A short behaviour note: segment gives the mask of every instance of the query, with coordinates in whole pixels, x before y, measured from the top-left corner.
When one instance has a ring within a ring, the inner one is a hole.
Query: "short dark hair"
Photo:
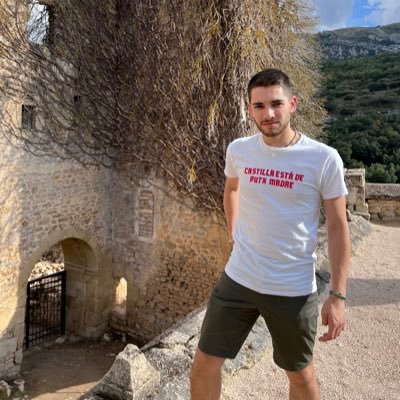
[[[259,72],[250,79],[248,86],[248,97],[250,101],[251,96],[251,92],[253,88],[258,87],[266,87],[276,85],[280,85],[285,89],[292,93],[292,85],[290,79],[288,75],[282,71],[277,69],[266,69]]]

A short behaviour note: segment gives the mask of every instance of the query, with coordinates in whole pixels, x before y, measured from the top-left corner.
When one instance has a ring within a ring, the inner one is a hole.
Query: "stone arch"
[[[27,260],[20,278],[20,291],[25,291],[28,280],[35,264],[44,252],[56,243],[60,243],[63,249],[65,269],[67,273],[66,308],[66,330],[72,333],[89,338],[95,338],[101,335],[106,328],[112,304],[112,289],[111,256],[102,250],[94,237],[88,232],[78,228],[71,228],[62,231],[54,232],[41,241],[37,248]],[[25,310],[25,298],[20,295],[21,301]]]

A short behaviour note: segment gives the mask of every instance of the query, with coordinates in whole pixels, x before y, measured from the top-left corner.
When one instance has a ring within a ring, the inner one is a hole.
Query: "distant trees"
[[[316,136],[324,111],[315,96],[320,74],[314,68],[317,58],[312,37],[304,34],[315,25],[307,0],[282,1],[240,0],[191,1],[71,0],[4,0],[0,9],[0,87],[1,115],[0,134],[35,154],[75,159],[82,163],[118,168],[132,162],[138,179],[151,171],[172,181],[182,193],[192,195],[203,209],[221,208],[222,203],[224,155],[227,143],[238,136],[246,135],[251,128],[246,118],[245,87],[250,76],[264,67],[279,67],[291,74],[301,107],[295,121],[296,127]]]
[[[400,53],[394,53],[346,61],[324,62],[322,69],[325,79],[322,94],[325,98],[330,117],[327,121],[324,129],[327,142],[338,150],[347,168],[366,168],[366,179],[371,182],[393,183],[400,182],[400,93],[397,88],[399,83]]]
[[[366,177],[367,181],[371,182],[390,183],[396,183],[397,181],[396,169],[394,164],[385,165],[376,163],[372,163],[367,169]]]

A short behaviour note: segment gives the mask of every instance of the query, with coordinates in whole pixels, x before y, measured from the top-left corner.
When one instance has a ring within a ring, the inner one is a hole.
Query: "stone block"
[[[370,183],[366,183],[366,199],[400,199],[400,184],[386,184]]]
[[[159,372],[155,370],[135,345],[128,344],[124,350],[118,355],[109,371],[107,373],[95,387],[91,392],[102,396],[118,400],[142,400],[152,393],[158,388],[160,381],[160,376]]]
[[[359,191],[358,191],[356,187],[349,187],[348,190],[347,202],[352,205],[356,204],[356,203],[360,197]]]
[[[11,386],[7,384],[7,382],[3,381],[0,381],[0,399],[7,399],[10,397],[11,393]]]
[[[6,358],[7,356],[12,355],[16,352],[17,348],[17,338],[12,338],[4,341],[0,341],[0,359]]]
[[[155,348],[146,353],[146,356],[149,360],[161,373],[161,384],[159,389],[155,395],[150,397],[153,400],[186,400],[190,398],[189,376],[192,360],[183,346],[176,346],[174,350],[162,348],[164,349]]]
[[[14,360],[15,364],[21,364],[22,362],[23,356],[23,352],[22,348],[18,350],[15,354]]]
[[[351,169],[346,171],[345,175],[345,179],[347,186],[358,186],[360,187],[365,186],[365,169]]]
[[[357,212],[364,213],[368,213],[369,209],[368,204],[364,202],[364,198],[362,201],[358,201],[356,202],[355,211]]]
[[[362,217],[368,221],[370,221],[371,217],[371,214],[367,212],[368,213],[362,212],[354,212],[354,215],[357,215]]]
[[[161,347],[166,348],[172,349],[176,347],[178,345],[186,345],[189,341],[191,337],[187,334],[183,332],[176,331],[172,331],[172,332],[160,341],[160,343]]]

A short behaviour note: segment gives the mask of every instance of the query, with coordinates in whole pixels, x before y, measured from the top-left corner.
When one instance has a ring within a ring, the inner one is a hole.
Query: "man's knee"
[[[291,384],[298,386],[307,386],[315,381],[315,377],[313,363],[310,363],[308,366],[301,370],[297,371],[286,371],[288,377]]]
[[[225,360],[224,358],[219,357],[207,354],[203,352],[197,347],[195,354],[192,369],[191,375],[199,375],[197,374],[204,375],[213,375],[220,372],[222,366]]]

